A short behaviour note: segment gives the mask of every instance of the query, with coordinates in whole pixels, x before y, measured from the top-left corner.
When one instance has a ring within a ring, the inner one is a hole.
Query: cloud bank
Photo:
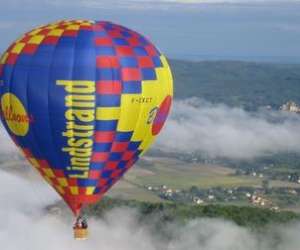
[[[94,0],[74,0],[72,4],[78,6],[89,8],[99,8],[108,9],[114,7],[114,8],[131,9],[153,9],[168,10],[171,8],[188,8],[192,10],[196,7],[201,7],[209,5],[237,5],[241,6],[244,5],[248,6],[255,5],[262,5],[285,4],[291,4],[300,3],[300,0],[124,0],[118,0],[110,1],[106,0],[102,1]],[[49,4],[58,6],[63,4],[58,0],[55,1],[51,1]]]
[[[5,130],[0,120],[0,155],[15,154],[18,150],[16,146],[12,141],[8,134]]]
[[[300,115],[276,111],[269,111],[263,110],[253,113],[248,112],[240,108],[235,108],[227,106],[223,104],[212,104],[195,98],[185,100],[175,101],[172,109],[172,113],[166,125],[155,144],[154,148],[167,152],[194,153],[199,153],[211,157],[226,157],[232,159],[248,159],[273,154],[291,152],[300,153]],[[0,155],[11,154],[17,152],[17,148],[13,143],[0,124]]]
[[[299,250],[299,239],[300,223],[283,226],[274,226],[265,231],[263,236],[230,222],[218,219],[195,219],[180,227],[174,224],[165,224],[165,230],[172,239],[165,239],[156,233],[152,224],[140,223],[137,211],[123,208],[118,208],[107,213],[102,219],[90,218],[89,222],[91,233],[90,240],[82,242],[73,241],[71,227],[73,220],[72,215],[64,210],[63,214],[48,213],[45,208],[56,203],[60,198],[50,187],[39,178],[17,177],[0,169],[0,236],[1,248],[8,250],[28,249],[33,250],[63,250],[67,249],[82,250],[96,250],[100,249],[113,250],[218,250]],[[175,101],[171,117],[159,143],[163,143],[164,147],[174,150],[199,150],[216,155],[225,155],[229,157],[252,157],[263,152],[273,152],[287,149],[287,143],[299,151],[299,117],[278,112],[267,114],[263,111],[253,114],[238,108],[232,108],[221,104],[215,105],[196,99],[190,99],[183,101]],[[15,152],[16,148],[5,133],[0,130],[0,143],[1,151]]]
[[[0,235],[1,249],[12,250],[28,249],[33,250],[63,250],[67,249],[82,250],[157,250],[233,250],[299,250],[299,236],[300,224],[295,224],[279,227],[275,226],[265,232],[263,236],[236,225],[230,222],[217,219],[200,219],[192,220],[182,227],[172,224],[165,224],[166,230],[171,237],[169,241],[155,233],[151,224],[141,224],[138,220],[138,215],[136,211],[123,208],[119,208],[109,212],[101,219],[90,218],[90,239],[83,242],[77,242],[73,240],[71,227],[72,219],[69,213],[58,215],[46,213],[44,207],[57,201],[58,197],[47,185],[22,179],[0,171],[0,220]]]
[[[213,4],[228,5],[254,5],[261,4],[265,5],[272,4],[290,4],[299,3],[300,0],[104,0],[100,1],[96,0],[73,0],[71,5],[68,1],[54,0],[45,0],[41,1],[33,0],[25,0],[21,2],[23,3],[27,9],[33,9],[36,7],[45,5],[52,6],[65,6],[74,8],[75,7],[93,8],[112,9],[122,8],[129,9],[157,9],[161,8],[166,9],[174,7],[187,7],[191,6],[194,7],[198,5],[200,6]],[[6,8],[19,8],[20,0],[12,0],[6,3]]]
[[[234,108],[221,104],[212,104],[194,98],[189,100],[175,101],[172,113],[163,131],[160,135],[156,144],[156,148],[169,152],[193,153],[198,152],[206,155],[210,157],[225,157],[235,159],[248,159],[276,153],[291,152],[300,153],[300,115],[293,114],[276,111],[259,111],[255,113],[250,113],[240,108]]]

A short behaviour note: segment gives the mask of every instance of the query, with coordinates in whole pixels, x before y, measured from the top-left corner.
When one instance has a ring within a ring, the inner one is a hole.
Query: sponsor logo
[[[62,136],[67,138],[67,145],[61,149],[62,151],[70,155],[70,164],[67,168],[69,171],[69,177],[83,179],[88,178],[88,173],[93,147],[94,122],[95,118],[95,82],[89,81],[77,81],[59,80],[55,83],[59,86],[63,87],[66,93],[65,100],[65,105],[66,109],[65,116],[66,122],[65,131],[62,132]]]
[[[11,93],[5,93],[1,98],[1,110],[0,115],[5,121],[8,127],[12,133],[18,136],[26,136],[29,130],[29,126],[33,121],[33,117],[30,115],[28,115],[26,110],[23,104],[17,96]]]

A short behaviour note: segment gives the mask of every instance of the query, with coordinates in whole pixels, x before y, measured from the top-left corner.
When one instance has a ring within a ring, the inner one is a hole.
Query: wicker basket
[[[88,231],[87,229],[79,228],[74,228],[74,238],[77,240],[86,240],[88,237]]]

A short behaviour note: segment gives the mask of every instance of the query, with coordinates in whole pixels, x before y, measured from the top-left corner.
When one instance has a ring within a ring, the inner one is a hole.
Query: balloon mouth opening
[[[65,195],[67,196],[62,196],[62,197],[66,203],[73,213],[74,216],[77,217],[79,216],[84,206],[86,206],[89,204],[93,204],[100,201],[102,197],[102,195],[92,195],[87,197],[85,196],[71,196]]]
[[[75,216],[78,217],[80,215],[83,204],[79,203],[74,205],[71,207],[71,209],[72,211]]]

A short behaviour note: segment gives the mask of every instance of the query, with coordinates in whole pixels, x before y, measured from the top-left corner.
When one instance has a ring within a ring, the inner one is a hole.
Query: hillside
[[[165,153],[153,150],[145,157],[113,188],[108,193],[109,197],[126,200],[135,200],[143,202],[169,202],[191,204],[198,203],[219,205],[227,204],[241,206],[256,206],[274,209],[300,211],[300,177],[299,155],[287,154],[272,155],[246,161],[240,161],[224,159],[208,159],[196,154],[189,155],[174,153]],[[213,103],[224,103],[234,106],[242,106],[250,110],[254,110],[261,106],[272,105],[275,109],[288,100],[292,100],[300,103],[300,65],[287,65],[239,62],[192,62],[172,60],[170,62],[173,71],[175,82],[175,95],[177,99],[195,96],[205,99]],[[25,178],[34,178],[27,172],[23,170],[24,164],[23,159],[18,157],[0,153],[0,169],[19,175]],[[263,203],[254,203],[247,194],[261,198]]]
[[[89,206],[86,210],[87,214],[95,216],[101,216],[106,212],[117,207],[127,207],[136,209],[140,215],[140,220],[145,221],[153,220],[162,225],[167,222],[178,222],[183,223],[189,220],[193,219],[206,217],[211,218],[219,218],[232,221],[241,226],[249,227],[258,230],[271,224],[277,223],[281,224],[300,219],[299,215],[292,212],[282,211],[284,212],[275,212],[265,209],[250,207],[227,206],[215,205],[198,206],[176,203],[157,203],[143,202],[131,200],[123,200],[104,198],[102,201],[93,206]]]
[[[270,105],[277,109],[282,104],[289,100],[293,100],[300,103],[300,65],[270,64],[272,63],[257,63],[230,61],[191,62],[175,60],[169,60],[171,65],[175,82],[175,98],[185,98],[195,96],[205,99],[213,103],[219,102],[234,106],[241,106],[252,111],[258,108],[256,107]]]

